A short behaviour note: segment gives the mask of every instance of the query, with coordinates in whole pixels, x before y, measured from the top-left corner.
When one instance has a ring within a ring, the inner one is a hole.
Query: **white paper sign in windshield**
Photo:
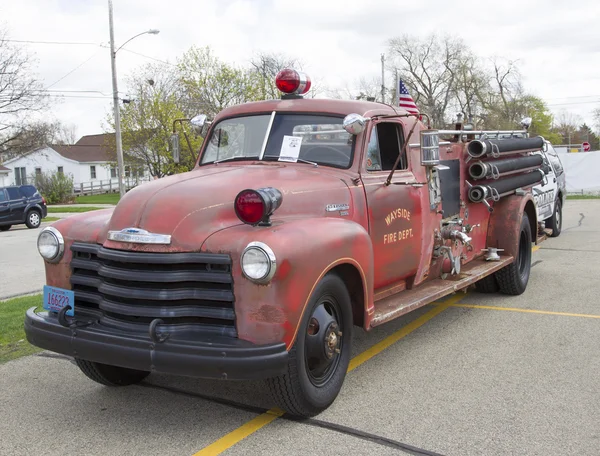
[[[279,161],[293,162],[297,162],[299,156],[302,139],[301,137],[284,135],[282,145],[280,152]]]

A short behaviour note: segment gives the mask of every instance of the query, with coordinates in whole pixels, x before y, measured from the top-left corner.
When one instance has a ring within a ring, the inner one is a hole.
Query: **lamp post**
[[[108,0],[109,10],[110,45],[111,59],[112,80],[113,92],[113,97],[115,124],[116,143],[118,171],[118,180],[120,196],[121,197],[125,196],[124,177],[124,171],[123,158],[122,143],[120,123],[120,115],[118,94],[116,68],[116,53],[126,44],[135,38],[144,34],[158,34],[159,30],[155,29],[151,29],[134,36],[124,43],[115,51],[112,0]]]

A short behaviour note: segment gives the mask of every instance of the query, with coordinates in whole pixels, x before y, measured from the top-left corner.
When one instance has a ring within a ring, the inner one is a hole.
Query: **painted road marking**
[[[461,304],[450,304],[451,307],[464,308],[486,309],[493,310],[516,312],[541,314],[550,315],[566,316],[575,317],[585,318],[600,319],[600,315],[584,314],[562,312],[550,311],[546,311],[530,309],[510,308],[506,307],[492,306],[479,305]]]
[[[349,363],[348,372],[353,370],[426,323],[433,318],[451,306],[458,307],[457,302],[464,298],[466,294],[462,293],[458,293],[451,296],[447,299],[439,303],[431,310],[386,338],[382,341],[353,358]],[[283,415],[283,411],[277,408],[273,408],[251,420],[245,424],[224,436],[210,445],[197,452],[192,456],[206,456],[219,454]],[[541,246],[535,246],[531,248],[533,252],[538,250]]]
[[[353,358],[349,363],[348,372],[353,370],[412,332],[420,327],[439,314],[465,297],[465,293],[458,293],[445,300],[440,302],[431,310],[365,351]],[[242,440],[283,415],[283,411],[277,408],[273,408],[253,419],[206,447],[194,454],[193,456],[202,456],[217,455],[236,444]]]

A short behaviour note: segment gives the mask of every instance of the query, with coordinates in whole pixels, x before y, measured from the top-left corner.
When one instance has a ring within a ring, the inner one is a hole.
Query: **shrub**
[[[53,173],[42,173],[34,175],[34,184],[42,196],[46,199],[48,204],[62,204],[71,202],[74,198],[73,193],[73,178],[62,173],[55,172]]]

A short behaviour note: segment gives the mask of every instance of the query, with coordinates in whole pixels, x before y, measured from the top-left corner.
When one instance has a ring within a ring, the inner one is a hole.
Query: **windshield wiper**
[[[245,156],[240,156],[236,157],[229,157],[214,161],[211,163],[216,164],[227,161],[244,160],[258,159],[258,156],[254,157],[253,156],[249,157]]]
[[[313,165],[318,168],[318,164],[315,162],[309,161],[301,158],[297,158],[297,161]],[[266,158],[273,158],[278,159],[279,157],[280,156],[267,155],[263,157]],[[290,163],[292,162],[282,161],[285,163]]]

